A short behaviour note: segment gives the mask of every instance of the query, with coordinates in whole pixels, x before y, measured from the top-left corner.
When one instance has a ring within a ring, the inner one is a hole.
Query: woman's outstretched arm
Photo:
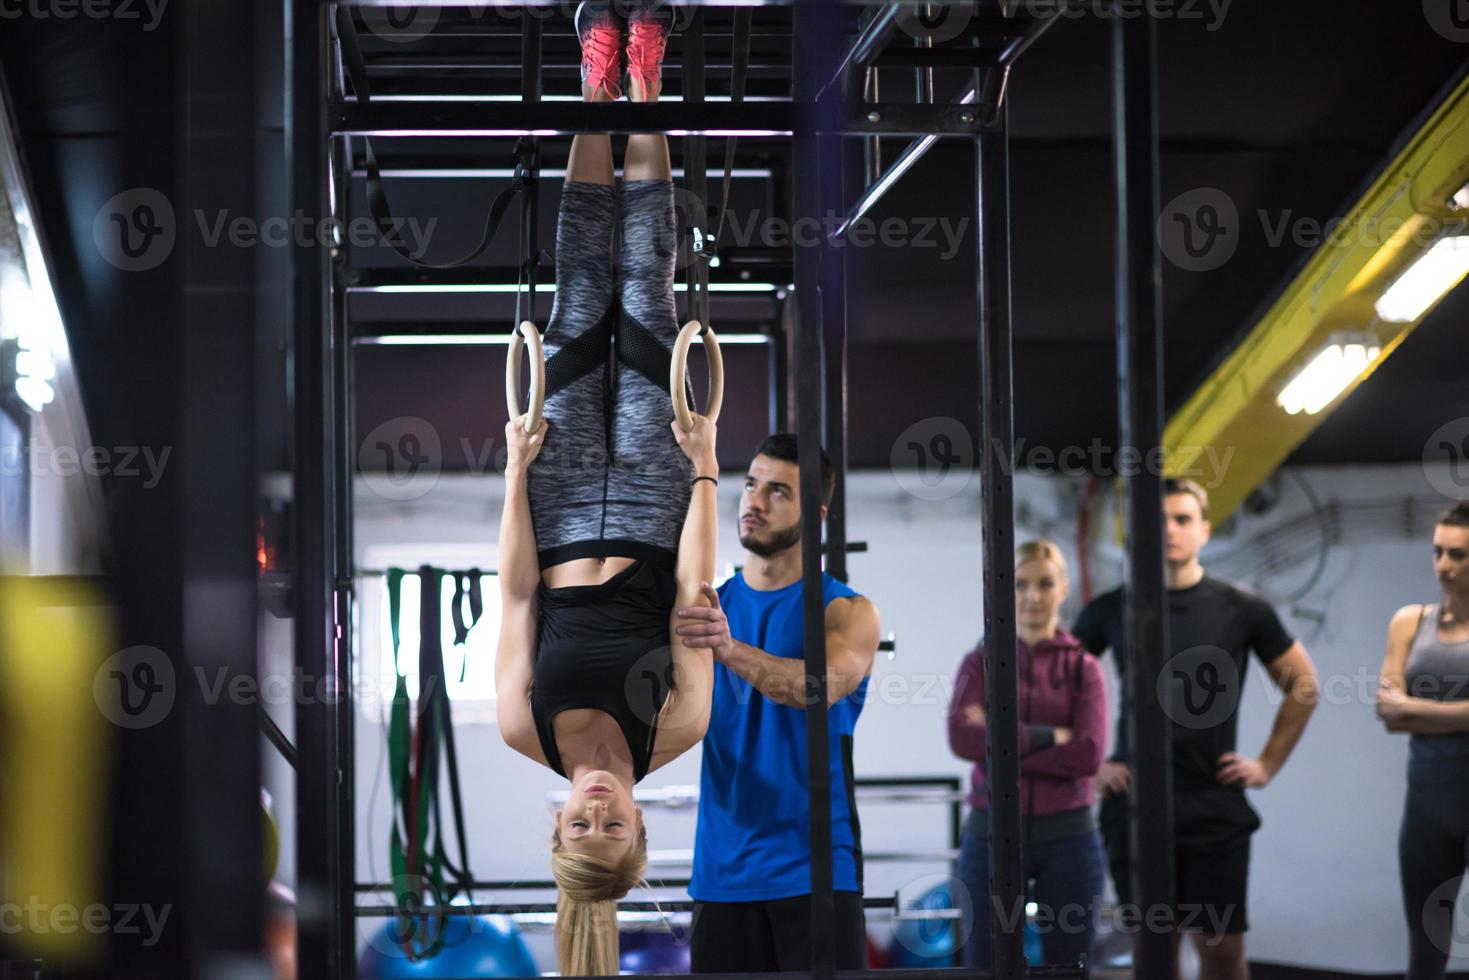
[[[539,563],[527,491],[527,471],[542,445],[549,423],[543,420],[535,433],[526,434],[518,417],[506,425],[508,453],[505,475],[505,496],[500,527],[498,576],[503,604],[495,668],[498,726],[506,744],[536,761],[546,764],[534,726],[529,700],[534,668],[537,615],[537,593],[540,581]]]
[[[706,479],[696,479],[679,542],[676,570],[677,595],[674,609],[670,611],[670,644],[673,662],[673,689],[659,718],[659,750],[655,753],[654,768],[671,760],[702,740],[708,726],[713,683],[713,659],[710,649],[686,646],[677,631],[679,608],[710,605],[703,591],[714,578],[717,544],[717,515],[715,483]],[[693,464],[694,477],[718,477],[714,424],[702,415],[694,415],[695,429],[686,433],[673,421],[676,440]]]
[[[696,598],[702,601],[701,584],[712,583],[715,572],[717,544],[717,512],[716,483],[719,472],[715,449],[716,427],[706,416],[694,414],[694,430],[685,433],[675,421],[671,423],[678,444],[693,464],[693,488],[679,543],[676,574],[680,593],[688,593],[691,601]],[[681,601],[680,606],[691,603]]]
[[[538,555],[527,490],[527,473],[545,440],[549,422],[543,418],[535,433],[525,434],[520,418],[514,418],[506,424],[507,454],[505,474],[505,493],[499,537],[498,573],[503,600],[534,599],[541,580]]]

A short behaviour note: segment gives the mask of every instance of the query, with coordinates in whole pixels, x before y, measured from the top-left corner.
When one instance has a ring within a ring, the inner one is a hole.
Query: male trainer
[[[1193,480],[1169,479],[1164,486],[1165,545],[1169,658],[1165,668],[1170,696],[1165,703],[1172,730],[1175,882],[1176,886],[1175,957],[1182,932],[1191,933],[1201,961],[1201,980],[1249,980],[1244,948],[1250,836],[1262,822],[1245,798],[1245,788],[1262,788],[1282,769],[1317,703],[1319,687],[1315,667],[1303,646],[1286,632],[1274,610],[1258,596],[1205,573],[1198,554],[1210,536],[1207,492]],[[1120,588],[1097,597],[1082,611],[1071,632],[1097,656],[1110,648],[1124,677],[1114,753],[1096,775],[1101,804],[1099,820],[1119,901],[1131,905],[1128,801],[1130,786],[1125,674],[1129,667],[1123,632],[1123,593]],[[1285,693],[1267,742],[1257,758],[1236,752],[1238,708],[1250,650],[1263,662],[1271,679]]]
[[[811,969],[811,865],[805,708],[813,691],[803,662],[802,566],[797,441],[790,433],[776,433],[762,442],[746,474],[739,510],[739,539],[746,553],[744,567],[716,590],[704,587],[713,608],[680,609],[678,629],[686,646],[709,646],[715,661],[714,695],[703,757],[691,894],[694,900],[691,968],[696,972],[804,971]],[[852,740],[879,641],[879,617],[875,605],[829,574],[823,573],[827,670],[829,771],[835,911],[835,964],[838,969],[863,969],[867,960],[860,831],[853,790]],[[822,521],[836,484],[833,465],[822,452]]]

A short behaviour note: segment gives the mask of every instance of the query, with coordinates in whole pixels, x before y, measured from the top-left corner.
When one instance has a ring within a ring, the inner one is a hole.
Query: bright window
[[[480,580],[483,608],[482,616],[469,630],[465,644],[456,645],[452,610],[456,587],[454,577],[444,575],[441,584],[441,639],[448,694],[451,702],[494,701],[494,664],[501,614],[499,586],[493,573],[485,573]],[[419,574],[409,573],[402,578],[398,666],[405,677],[410,697],[416,699],[419,693],[419,633],[421,585]],[[376,581],[380,614],[376,630],[379,650],[378,699],[385,703],[391,701],[396,682],[386,577]],[[468,627],[471,617],[467,589],[462,604],[464,622]]]

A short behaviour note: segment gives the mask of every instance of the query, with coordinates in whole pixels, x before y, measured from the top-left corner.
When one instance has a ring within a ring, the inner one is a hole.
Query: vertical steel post
[[[846,501],[847,454],[847,243],[840,240],[834,243],[823,233],[821,237],[821,277],[824,445],[833,465],[836,481],[826,520],[826,571],[844,582],[848,580]],[[860,144],[834,136],[822,137],[823,143],[839,155],[838,166],[823,171],[820,206],[821,228],[827,228],[827,215],[838,217],[845,213],[844,186],[854,170],[860,180],[862,161]]]
[[[527,215],[527,221],[523,222],[519,253],[520,261],[528,263],[527,308],[522,312],[525,319],[536,322],[537,253],[539,249],[539,165],[540,137],[529,137],[535,173],[519,204]],[[522,11],[522,75],[521,80],[522,100],[529,103],[540,103],[543,96],[543,42],[544,26],[540,9],[528,7]],[[511,324],[511,329],[518,330],[518,324]]]
[[[294,640],[297,666],[306,690],[317,690],[318,680],[331,678],[336,644],[334,559],[333,414],[330,343],[332,284],[324,250],[314,242],[295,248],[291,345],[292,413],[294,420],[293,498],[296,611]],[[301,976],[332,978],[343,976],[351,964],[344,963],[335,910],[353,903],[351,889],[342,887],[338,833],[341,817],[336,789],[339,773],[334,716],[325,698],[298,705],[296,736],[299,755],[297,775],[298,961]],[[327,213],[327,134],[325,113],[330,5],[316,0],[290,0],[287,45],[289,90],[286,124],[292,212],[318,216]]]
[[[785,328],[787,301],[780,301],[780,312],[770,326],[770,338],[767,346],[768,420],[767,428],[770,433],[787,430],[788,426],[787,415],[787,386],[788,382],[786,369],[787,349],[787,333]]]
[[[353,530],[354,526],[355,422],[352,379],[353,356],[346,290],[348,253],[333,247],[328,324],[328,394],[332,407],[329,452],[332,458],[333,535],[329,574],[335,583],[331,604],[335,628],[329,666],[332,696],[327,699],[333,725],[335,776],[332,787],[336,817],[333,829],[337,856],[336,870],[335,943],[339,958],[340,978],[355,977],[356,923],[354,910],[356,870],[355,783],[355,716],[353,699],[353,634],[354,582],[350,574],[354,563]],[[328,138],[336,190],[342,209],[343,227],[350,228],[350,146],[346,137]]]
[[[881,176],[883,172],[881,146],[881,137],[876,135],[863,137],[864,157],[864,171],[862,187],[864,191],[872,186]],[[880,70],[874,66],[866,69],[867,82],[865,93],[866,101],[875,103],[881,101]]]
[[[707,164],[707,137],[701,133],[684,136],[684,183],[688,196],[690,213],[685,216],[691,228],[697,228],[707,248],[710,233],[709,222]],[[696,7],[688,27],[684,32],[683,69],[684,99],[688,102],[704,103],[706,99],[705,45],[705,10]],[[686,295],[686,319],[696,319],[707,326],[710,312],[705,305],[707,297],[702,288],[707,272],[703,257],[694,251],[695,241],[687,234],[683,243],[688,291]]]
[[[921,104],[932,104],[935,100],[933,68],[928,66],[915,67],[915,101]],[[933,48],[933,38],[930,34],[913,40],[914,47],[929,49]],[[931,3],[924,3],[922,7],[921,20],[926,25],[933,17],[935,6]]]
[[[823,315],[820,287],[822,280],[820,244],[795,242],[796,299],[798,308],[794,363],[802,534],[804,649],[807,678],[806,724],[811,856],[812,972],[813,980],[830,980],[835,970],[835,918],[833,893],[830,760],[823,592],[820,469],[822,385],[821,350]],[[794,137],[794,216],[798,219],[819,213],[823,183],[840,179],[840,164],[828,150],[831,130],[841,122],[825,118],[834,100],[818,102],[817,95],[835,67],[833,55],[843,34],[840,10],[834,0],[804,0],[793,7],[794,38],[804,39],[792,53],[797,121]]]
[[[258,590],[254,546],[257,505],[255,352],[257,248],[225,242],[212,247],[197,236],[184,236],[182,298],[185,328],[177,334],[180,495],[182,592],[159,602],[181,602],[182,658],[188,676],[256,682]],[[263,961],[259,953],[263,903],[261,889],[260,746],[256,706],[238,697],[211,698],[197,685],[182,683],[185,776],[176,803],[187,815],[187,835],[175,845],[190,855],[185,923],[198,975],[212,975]],[[185,103],[184,186],[190,210],[223,207],[250,214],[257,204],[257,125],[255,87],[258,69],[254,10],[227,0],[200,0],[181,11],[184,81],[192,97]]]
[[[1008,110],[1003,103],[997,109],[995,125],[976,138],[980,381],[980,465],[983,523],[983,610],[987,676],[989,835],[991,880],[984,915],[976,908],[975,929],[982,923],[991,930],[993,976],[999,980],[1016,980],[1026,974],[1023,941],[1025,885],[1022,875],[1017,640],[1014,613],[1014,509],[1013,476],[1014,447],[1008,162]],[[1001,922],[1010,922],[1009,932],[1002,931]]]
[[[1155,67],[1156,47],[1154,18],[1117,18],[1112,23],[1114,142],[1118,236],[1115,285],[1120,435],[1122,447],[1134,446],[1145,451],[1160,444],[1163,418],[1161,272],[1154,228],[1158,211],[1158,149]],[[1164,573],[1161,474],[1125,474],[1123,482],[1127,516],[1127,553],[1125,575],[1124,649],[1131,714],[1128,720],[1133,769],[1130,814],[1133,893],[1143,909],[1172,908],[1174,895],[1170,725],[1158,698],[1157,683],[1168,651]],[[1135,959],[1138,976],[1169,979],[1173,976],[1172,935],[1150,928],[1137,936]]]

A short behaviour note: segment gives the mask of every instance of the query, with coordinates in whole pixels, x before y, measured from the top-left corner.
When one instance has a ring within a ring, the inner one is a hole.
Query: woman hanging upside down
[[[559,216],[556,249],[557,292],[544,340],[546,363],[544,422],[528,435],[519,417],[507,424],[508,457],[499,556],[503,612],[496,671],[499,728],[509,746],[571,780],[571,791],[552,838],[552,870],[559,889],[556,939],[562,975],[615,975],[619,969],[615,902],[642,880],[648,854],[643,816],[632,800],[632,785],[698,743],[707,729],[713,671],[709,650],[685,648],[673,630],[677,608],[707,604],[701,591],[715,570],[715,425],[700,415],[687,433],[676,425],[668,385],[671,351],[678,333],[673,289],[676,245],[669,151],[664,135],[629,136],[621,192],[621,263],[614,273],[611,252],[618,201],[609,135],[584,133],[573,140]],[[653,3],[625,13],[584,1],[575,18],[583,53],[583,99],[596,102],[616,100],[624,50],[631,101],[656,101],[672,11]]]

